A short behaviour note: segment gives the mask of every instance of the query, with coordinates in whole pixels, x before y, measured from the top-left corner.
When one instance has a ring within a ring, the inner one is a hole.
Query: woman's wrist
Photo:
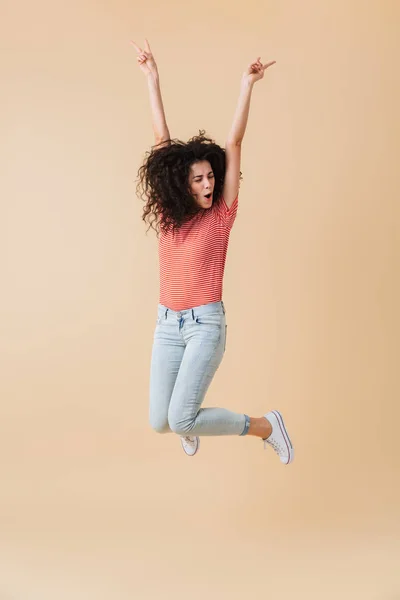
[[[157,69],[153,71],[149,71],[146,75],[147,79],[150,79],[156,82],[157,83],[159,83],[159,76],[158,71]]]
[[[254,85],[254,82],[250,81],[247,73],[243,73],[241,81],[241,87],[247,89],[252,89]]]

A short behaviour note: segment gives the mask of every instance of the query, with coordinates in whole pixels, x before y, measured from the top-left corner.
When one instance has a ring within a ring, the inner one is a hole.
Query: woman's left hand
[[[253,84],[264,77],[265,70],[277,62],[275,61],[270,61],[263,65],[260,60],[261,57],[258,57],[258,59],[250,64],[244,74],[244,78],[250,83]]]

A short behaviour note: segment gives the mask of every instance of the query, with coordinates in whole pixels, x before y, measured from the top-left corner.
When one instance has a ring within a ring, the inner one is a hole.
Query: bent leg
[[[175,384],[169,408],[168,420],[171,430],[180,435],[220,436],[225,435],[242,435],[248,425],[248,417],[223,408],[201,408],[207,391],[224,355],[226,330],[223,322],[217,333],[209,327],[205,329],[196,329],[195,323],[191,329],[192,333],[189,337]]]

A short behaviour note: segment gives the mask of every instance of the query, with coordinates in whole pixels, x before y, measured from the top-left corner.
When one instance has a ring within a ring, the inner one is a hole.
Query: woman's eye
[[[197,178],[192,181],[196,182],[200,182],[202,179],[201,177],[199,178]],[[212,174],[208,177],[211,179],[215,178],[214,177],[214,174]]]

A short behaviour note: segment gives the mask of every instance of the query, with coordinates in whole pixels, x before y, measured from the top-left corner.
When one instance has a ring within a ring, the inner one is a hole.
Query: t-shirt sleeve
[[[218,207],[218,216],[228,229],[232,228],[237,215],[238,205],[238,194],[233,203],[229,209],[223,197],[222,197]]]

